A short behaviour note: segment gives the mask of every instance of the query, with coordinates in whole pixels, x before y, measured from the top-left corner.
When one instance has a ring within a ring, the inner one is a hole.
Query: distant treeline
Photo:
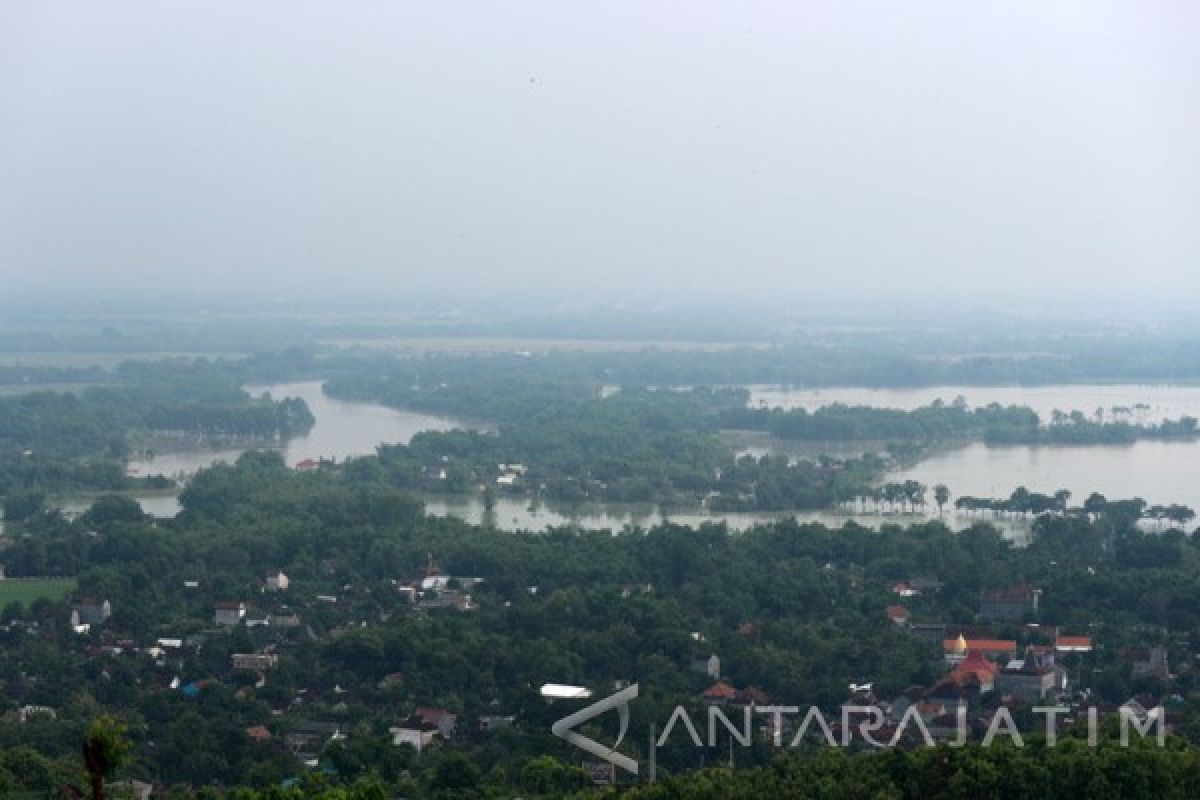
[[[829,405],[811,412],[805,409],[775,409],[726,407],[720,411],[722,427],[765,431],[781,438],[823,441],[878,440],[900,439],[932,442],[953,439],[975,438],[998,444],[1120,444],[1147,438],[1190,438],[1197,435],[1197,419],[1185,416],[1176,421],[1165,420],[1158,425],[1140,426],[1121,421],[1105,422],[1089,419],[1079,412],[1058,416],[1047,426],[1030,407],[993,404],[972,410],[962,403],[946,404],[938,402],[910,411],[838,404]]]
[[[117,383],[87,387],[74,394],[43,391],[0,397],[0,497],[15,491],[127,488],[133,482],[125,476],[124,461],[139,437],[155,431],[179,431],[200,436],[249,436],[272,440],[308,430],[315,420],[302,399],[275,400],[251,397],[242,389],[240,377],[219,366],[201,362],[181,362],[126,364],[114,372]]]

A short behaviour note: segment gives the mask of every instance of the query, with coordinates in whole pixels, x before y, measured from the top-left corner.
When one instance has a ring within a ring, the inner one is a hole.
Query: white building
[[[438,733],[437,728],[423,729],[424,726],[406,726],[399,727],[390,727],[389,731],[393,738],[393,745],[398,746],[406,744],[414,748],[418,754],[431,744]]]

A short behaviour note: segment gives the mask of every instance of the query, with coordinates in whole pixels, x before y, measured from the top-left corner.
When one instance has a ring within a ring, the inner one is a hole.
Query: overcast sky
[[[0,293],[85,295],[97,290],[358,294],[381,299],[447,291],[660,297],[678,288],[694,294],[767,293],[779,300],[812,291],[891,293],[1138,289],[1178,300],[1200,291],[1200,2],[1143,0],[1063,2],[814,2],[547,0],[536,2],[124,2],[3,0],[0,20]]]

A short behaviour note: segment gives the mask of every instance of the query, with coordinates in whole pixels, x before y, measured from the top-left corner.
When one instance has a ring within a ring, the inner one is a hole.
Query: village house
[[[885,613],[889,620],[898,626],[903,627],[907,626],[911,618],[910,612],[902,606],[896,605],[892,605],[885,608]]]
[[[935,578],[925,577],[914,577],[909,582],[910,587],[920,593],[934,593],[940,591],[943,587],[943,582]]]
[[[43,716],[52,719],[56,719],[57,715],[56,710],[48,706],[36,705],[25,705],[18,709],[17,713],[20,723],[26,723],[34,716]]]
[[[280,571],[267,575],[265,583],[265,587],[267,591],[287,591],[290,582],[287,575]]]
[[[457,723],[457,715],[446,710],[438,708],[420,707],[414,713],[414,717],[429,725],[433,725],[443,739],[449,739],[454,735]]]
[[[99,625],[105,623],[112,615],[112,606],[107,599],[101,600],[88,598],[81,601],[76,607],[79,618],[79,624],[92,625]]]
[[[235,654],[231,656],[232,667],[236,669],[262,672],[275,667],[278,662],[278,655],[274,653],[256,653],[246,654]]]
[[[271,614],[269,618],[271,626],[280,629],[289,629],[301,626],[301,619],[295,612],[285,607]]]
[[[957,639],[943,641],[943,649],[945,661],[951,664],[956,664],[965,660],[969,653],[976,652],[986,657],[1007,660],[1014,658],[1018,650],[1016,641],[1008,640],[980,639],[968,639],[961,633]]]
[[[1053,652],[1046,648],[1041,652],[1031,647],[1026,650],[1024,658],[1010,660],[1000,671],[996,678],[995,689],[1000,693],[1021,701],[1031,703],[1043,700],[1051,693],[1065,689],[1065,674],[1056,666]]]
[[[258,742],[263,742],[267,741],[272,737],[269,731],[264,725],[256,725],[246,729],[246,734],[249,739]]]
[[[978,700],[980,696],[994,690],[997,671],[997,666],[987,659],[981,651],[970,650],[951,672],[939,681],[928,693],[927,697],[931,702],[949,706],[956,706],[960,703]]]
[[[83,623],[78,609],[72,609],[68,623],[71,630],[76,634],[82,635],[90,632],[91,625]]]
[[[229,601],[223,601],[215,603],[214,608],[213,621],[215,625],[226,627],[236,627],[244,617],[246,612],[246,607],[244,602]]]
[[[720,677],[720,659],[715,653],[705,657],[698,657],[692,660],[690,666],[690,670],[699,674],[704,675],[714,680]]]
[[[1020,621],[1030,614],[1036,613],[1039,607],[1041,590],[1025,585],[1021,585],[1005,589],[986,591],[982,593],[979,616],[990,621]]]
[[[419,754],[432,744],[438,733],[437,726],[425,723],[414,717],[399,726],[390,727],[389,732],[392,736],[393,746],[409,745]]]
[[[728,684],[722,681],[718,681],[702,693],[701,698],[706,705],[726,705],[734,702],[737,697],[737,690]]]
[[[305,721],[300,723],[292,730],[284,734],[284,746],[304,762],[311,759],[324,748],[325,744],[340,735],[340,726],[335,722]]]
[[[271,617],[269,613],[258,611],[253,611],[248,609],[242,620],[247,628],[262,627],[270,626],[271,622]]]
[[[1092,641],[1090,637],[1084,636],[1074,636],[1060,635],[1056,637],[1055,646],[1055,651],[1060,655],[1076,653],[1090,653],[1092,650]]]
[[[515,715],[486,715],[480,717],[478,721],[479,725],[479,731],[486,734],[497,730],[511,728],[515,722]]]
[[[497,485],[503,487],[513,487],[525,476],[526,468],[520,464],[497,464],[497,470],[499,474],[495,481]]]
[[[434,610],[449,609],[461,612],[475,611],[478,607],[472,603],[471,595],[455,590],[445,590],[435,594],[423,595],[418,602],[418,607],[425,610]]]
[[[1130,663],[1132,679],[1155,677],[1163,680],[1170,680],[1170,675],[1168,655],[1166,647],[1159,645],[1149,647],[1137,648],[1125,651],[1124,656],[1126,661]]]
[[[405,582],[399,585],[398,589],[403,592],[438,591],[450,588],[461,589],[469,589],[478,584],[483,582],[483,578],[450,575],[439,566],[430,552],[427,556],[427,562],[420,575],[411,581]]]

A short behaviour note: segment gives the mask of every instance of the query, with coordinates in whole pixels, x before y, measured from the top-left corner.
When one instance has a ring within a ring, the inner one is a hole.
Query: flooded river
[[[1070,489],[1076,504],[1094,490],[1114,499],[1138,495],[1152,503],[1182,502],[1200,510],[1200,483],[1192,478],[1193,465],[1200,459],[1200,442],[1145,441],[1122,446],[990,446],[979,443],[941,453],[887,476],[888,480],[916,479],[930,486],[944,482],[955,495],[1003,497],[1019,486],[1049,494],[1060,488]],[[1200,413],[1200,388],[1157,386],[1071,386],[1028,389],[961,387],[911,390],[839,389],[794,389],[751,386],[751,403],[815,408],[833,401],[912,409],[940,397],[949,402],[961,394],[971,406],[994,402],[1027,404],[1046,414],[1055,409],[1133,408],[1146,420]],[[325,397],[318,381],[248,387],[257,394],[303,397],[317,419],[311,431],[281,447],[286,460],[291,466],[304,459],[339,459],[372,453],[379,443],[406,443],[419,431],[468,427],[460,421],[416,412],[394,410],[376,404],[347,402]],[[430,513],[456,516],[472,522],[488,522],[504,529],[540,529],[563,524],[619,529],[627,524],[651,525],[662,518],[653,506],[617,505],[568,510],[529,506],[528,500],[501,497],[493,514],[487,515],[479,498],[435,495],[425,498]],[[130,474],[187,475],[219,461],[233,462],[242,449],[163,452],[129,463]],[[745,453],[782,452],[801,457],[824,451],[851,456],[865,445],[790,444],[752,436],[731,442]],[[670,513],[669,519],[686,525],[723,520],[736,530],[791,514],[711,513],[695,510]],[[886,521],[901,523],[938,515],[895,515],[812,512],[794,514],[798,519],[838,525],[850,518],[874,528]],[[175,496],[153,493],[138,497],[149,513],[171,517],[179,508]],[[943,519],[957,528],[977,519],[947,512]],[[1021,538],[1029,524],[1019,520],[1005,522],[1014,538]],[[91,497],[66,498],[64,508],[85,510]]]

